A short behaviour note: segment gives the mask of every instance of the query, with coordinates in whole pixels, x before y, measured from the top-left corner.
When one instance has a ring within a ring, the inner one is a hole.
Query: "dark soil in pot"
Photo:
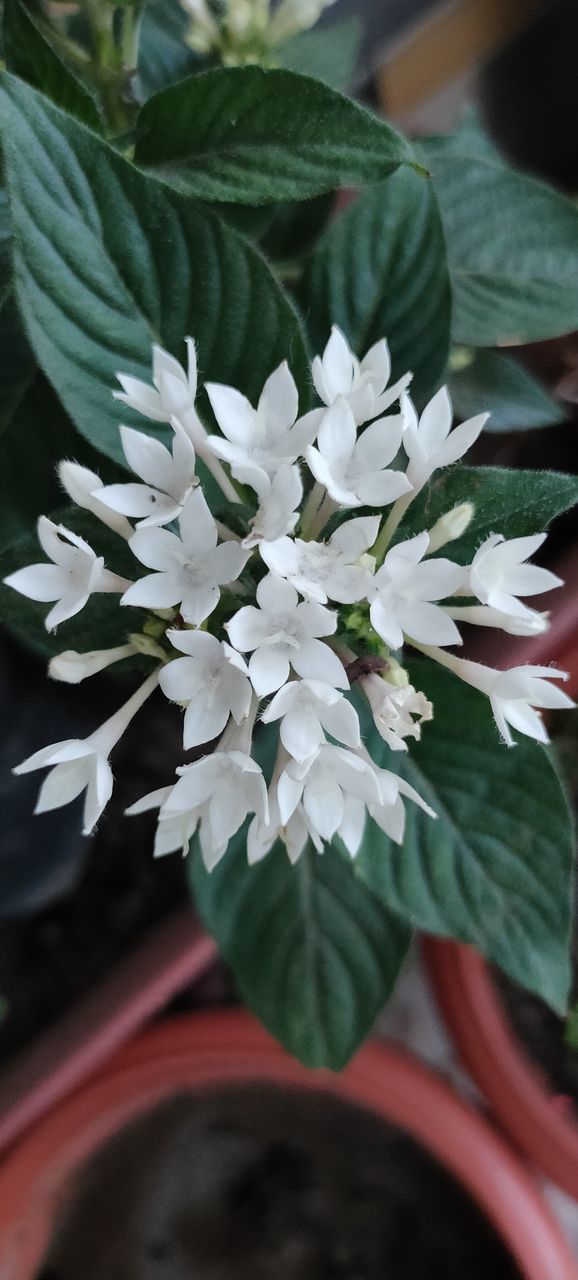
[[[102,1150],[76,1182],[73,1200],[62,1216],[38,1280],[194,1280],[420,1280],[521,1280],[517,1268],[479,1211],[456,1183],[411,1138],[367,1112],[323,1094],[290,1091],[261,1084],[179,1096],[130,1126]]]

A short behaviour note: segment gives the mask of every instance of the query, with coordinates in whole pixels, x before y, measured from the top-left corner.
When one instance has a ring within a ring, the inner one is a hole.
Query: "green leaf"
[[[484,430],[492,432],[505,432],[543,427],[560,423],[567,415],[562,408],[536,379],[514,359],[493,350],[480,350],[472,353],[472,360],[463,368],[450,374],[448,382],[454,406],[460,418],[464,420],[478,413],[481,408],[490,412],[490,418]]]
[[[180,197],[140,173],[102,141],[26,85],[4,75],[0,104],[7,177],[15,224],[15,274],[20,304],[35,354],[77,428],[99,451],[122,462],[117,424],[127,419],[126,409],[112,398],[118,369],[150,381],[151,344],[157,340],[182,359],[185,353],[184,336],[191,333],[197,340],[201,378],[232,383],[255,399],[269,373],[287,357],[298,381],[308,388],[306,351],[297,315],[260,254],[210,211]]]
[[[414,160],[408,143],[382,120],[319,82],[286,70],[264,70],[255,66],[206,71],[165,90],[146,102],[139,117],[135,160],[140,165],[153,166],[157,175],[175,188],[206,200],[257,204],[310,197],[338,187],[379,181],[402,164]]]
[[[415,373],[411,391],[421,403],[441,380],[448,356],[450,321],[450,288],[445,244],[437,205],[431,184],[409,169],[400,169],[393,177],[359,197],[353,205],[333,221],[310,258],[298,294],[315,350],[322,350],[334,322],[341,327],[360,356],[377,340],[387,336],[392,355],[394,378],[411,369]]]
[[[8,69],[33,86],[43,92],[65,111],[78,118],[97,130],[100,126],[100,115],[95,101],[87,89],[59,56],[49,40],[49,28],[45,32],[20,0],[4,0],[4,55]]]
[[[139,87],[144,98],[191,73],[201,63],[201,59],[185,43],[184,39],[191,22],[179,0],[149,0],[143,13],[139,46],[138,77]]]
[[[288,41],[279,51],[279,59],[283,67],[322,81],[335,90],[346,92],[351,84],[356,67],[363,33],[362,21],[358,15],[353,15],[347,19],[328,28],[304,32]]]
[[[507,539],[543,531],[553,519],[578,503],[578,477],[561,473],[486,467],[479,468],[456,465],[436,475],[427,488],[413,502],[397,533],[396,540],[409,538],[433,525],[442,514],[465,502],[473,502],[476,513],[466,533],[450,546],[451,559],[462,564],[470,563],[479,545],[493,532],[500,531]]]
[[[0,437],[9,425],[36,372],[36,362],[22,325],[12,289],[10,286],[0,300]]]
[[[421,146],[441,208],[449,256],[453,293],[453,334],[455,341],[477,347],[511,345],[565,334],[578,327],[578,210],[573,202],[539,181],[510,169],[490,145],[472,147],[469,130],[451,137],[426,140]]]
[[[207,928],[217,939],[221,953],[232,967],[241,996],[286,1048],[308,1066],[341,1069],[364,1039],[393,987],[409,941],[410,929],[380,904],[353,875],[351,864],[331,847],[321,857],[309,848],[294,867],[290,864],[284,847],[277,843],[261,864],[249,867],[242,833],[230,846],[221,863],[209,875],[196,846],[188,864],[195,901]]]
[[[411,670],[412,682],[433,701],[436,715],[408,756],[393,755],[374,732],[368,745],[373,758],[398,771],[432,805],[439,817],[434,821],[408,802],[404,847],[395,846],[371,822],[354,865],[356,873],[387,907],[423,930],[471,943],[510,976],[561,1012],[565,1011],[570,983],[570,934],[574,848],[571,816],[564,792],[547,750],[525,739],[510,750],[499,743],[486,698],[432,664],[416,663]]]
[[[27,645],[47,659],[67,649],[83,651],[114,646],[125,642],[128,634],[142,631],[143,610],[119,606],[119,596],[115,594],[94,594],[80,613],[60,626],[56,632],[50,634],[46,631],[44,620],[50,606],[29,600],[3,583],[4,577],[24,566],[45,561],[46,557],[39,545],[35,530],[28,533],[0,553],[0,621],[16,634]],[[122,575],[134,579],[136,563],[124,541],[104,526],[89,513],[68,505],[46,512],[55,523],[61,523],[81,536],[92,546],[96,553],[105,557],[106,567]]]

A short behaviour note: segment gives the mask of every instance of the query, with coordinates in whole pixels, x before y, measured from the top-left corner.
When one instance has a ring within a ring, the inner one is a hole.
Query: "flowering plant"
[[[39,790],[38,813],[85,795],[83,833],[91,834],[113,791],[110,751],[157,685],[183,718],[183,766],[127,811],[158,810],[154,854],[188,853],[195,902],[234,968],[241,991],[270,1028],[307,1063],[338,1067],[353,1053],[393,985],[414,926],[468,940],[559,1009],[567,1001],[572,845],[566,802],[550,756],[541,709],[573,706],[554,668],[525,664],[501,671],[460,656],[463,623],[528,637],[548,628],[538,597],[561,580],[531,560],[545,542],[544,524],[578,499],[578,482],[568,476],[474,468],[461,463],[487,423],[485,405],[457,425],[446,385],[451,302],[458,341],[485,344],[496,295],[506,295],[508,323],[553,325],[542,318],[553,306],[547,287],[521,297],[498,273],[485,292],[450,268],[437,193],[410,145],[382,121],[317,80],[272,65],[278,44],[317,17],[323,4],[284,0],[273,13],[259,0],[220,7],[189,0],[185,48],[222,61],[150,97],[137,116],[136,140],[111,146],[98,131],[120,132],[119,113],[136,110],[116,41],[135,39],[135,6],[122,6],[109,28],[92,91],[71,74],[56,86],[57,41],[15,0],[8,0],[5,36],[15,64],[2,80],[1,112],[14,270],[6,313],[15,354],[5,379],[15,425],[43,407],[49,444],[33,426],[37,532],[45,559],[38,563],[29,532],[6,548],[2,600],[6,621],[48,653],[50,676],[72,684],[129,659],[144,668],[142,681],[116,713],[87,737],[48,744],[15,767],[17,773],[49,768]],[[337,184],[378,183],[328,226],[305,260],[302,212],[281,202],[318,198]],[[571,227],[578,252],[577,213],[541,187],[554,236]],[[52,495],[51,465],[59,454],[58,482],[68,502],[45,514]],[[431,144],[433,170],[452,166],[452,147]],[[18,23],[27,31],[28,65],[13,53]]]

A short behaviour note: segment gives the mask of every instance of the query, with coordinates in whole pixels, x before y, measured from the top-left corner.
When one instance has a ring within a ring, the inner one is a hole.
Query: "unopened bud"
[[[387,669],[383,672],[382,677],[386,683],[398,688],[403,688],[409,685],[409,676],[407,672],[396,659],[388,653],[386,658],[387,664]]]
[[[467,502],[453,508],[439,519],[429,532],[429,543],[428,554],[432,554],[448,543],[459,539],[468,528],[475,513],[474,504]]]

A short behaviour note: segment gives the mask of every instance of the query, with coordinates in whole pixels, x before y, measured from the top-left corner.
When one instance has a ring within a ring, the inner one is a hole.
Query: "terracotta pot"
[[[423,943],[427,965],[439,1007],[463,1064],[475,1081],[503,1128],[519,1149],[545,1175],[578,1201],[578,1127],[572,1115],[560,1108],[558,1100],[549,1092],[544,1077],[537,1066],[530,1061],[523,1046],[510,1026],[489,967],[481,956],[471,948],[445,940],[429,938]]]
[[[453,1174],[478,1203],[516,1261],[525,1280],[578,1280],[578,1267],[549,1210],[527,1171],[486,1123],[431,1072],[400,1051],[375,1042],[367,1044],[343,1074],[308,1071],[290,1057],[242,1010],[205,1012],[166,1022],[143,1033],[109,1065],[108,1071],[45,1117],[9,1156],[0,1170],[0,1274],[4,1280],[31,1280],[46,1248],[57,1212],[78,1167],[125,1124],[175,1092],[217,1084],[265,1079],[277,1085],[324,1090],[372,1111],[409,1132]]]

